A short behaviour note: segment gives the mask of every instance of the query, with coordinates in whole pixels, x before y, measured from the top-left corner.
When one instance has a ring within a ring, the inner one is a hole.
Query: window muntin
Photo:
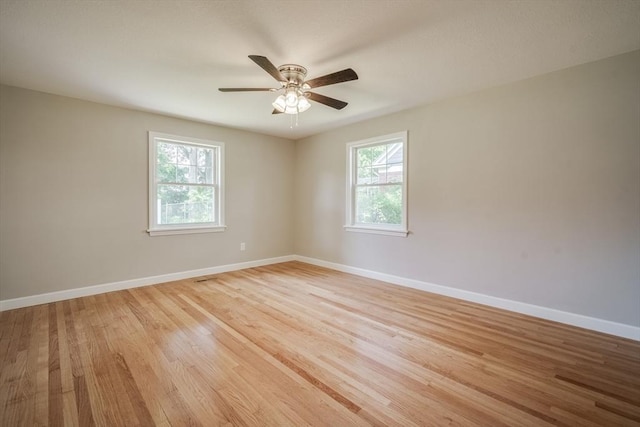
[[[222,171],[224,147],[223,143],[149,132],[150,170],[150,207],[149,231],[151,235],[220,231],[224,230],[223,215],[223,202]]]
[[[407,131],[347,144],[348,169],[347,208],[347,224],[345,228],[349,231],[360,231],[407,236],[406,205],[406,151]]]

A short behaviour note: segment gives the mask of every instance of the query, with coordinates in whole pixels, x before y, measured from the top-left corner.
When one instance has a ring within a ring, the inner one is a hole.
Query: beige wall
[[[10,87],[2,86],[0,90],[0,301],[43,293],[292,254],[293,248],[292,180],[295,144],[291,141],[147,113],[118,108]],[[152,237],[145,232],[148,225],[148,138],[148,130],[226,142],[226,217],[228,229],[225,233]],[[239,252],[239,242],[246,242],[247,251]]]
[[[635,52],[361,123],[299,141],[296,149],[295,250],[297,254],[352,266],[631,325],[640,325],[640,54]],[[409,237],[405,238],[344,232],[346,142],[403,130],[409,130]]]

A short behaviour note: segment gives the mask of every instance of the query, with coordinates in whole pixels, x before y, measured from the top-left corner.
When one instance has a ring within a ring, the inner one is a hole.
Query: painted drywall
[[[296,148],[295,188],[295,253],[303,256],[564,311],[640,327],[640,51],[622,55],[353,125],[298,141]],[[403,130],[409,130],[408,195],[410,234],[407,238],[345,232],[345,201],[346,143]]]
[[[0,88],[0,300],[4,300],[101,284],[281,256],[291,254],[293,249],[293,189],[292,180],[295,146],[293,141],[147,113],[119,108],[5,86]],[[148,130],[225,142],[226,220],[228,230],[220,233],[151,237],[146,233],[148,218],[148,140]],[[246,251],[240,252],[240,242],[246,242]]]

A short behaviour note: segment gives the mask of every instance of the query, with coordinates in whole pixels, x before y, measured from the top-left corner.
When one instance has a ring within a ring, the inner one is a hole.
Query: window
[[[163,134],[149,131],[149,234],[153,236],[158,235],[215,232],[224,230],[223,189],[224,143]]]
[[[407,195],[406,186],[407,170],[406,166],[407,152],[407,131],[392,134],[347,144],[347,221],[345,230],[401,236],[407,236]]]

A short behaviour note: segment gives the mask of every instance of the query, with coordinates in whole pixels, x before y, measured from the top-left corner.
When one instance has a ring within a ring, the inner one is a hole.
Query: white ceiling
[[[53,0],[0,0],[0,83],[114,105],[161,113],[288,138],[296,139],[369,118],[634,50],[640,48],[640,0],[419,0],[223,1],[149,0],[67,1]],[[276,65],[295,63],[308,67],[308,79],[351,67],[360,75],[357,81],[319,88],[314,91],[349,102],[345,109],[338,111],[316,103],[299,117],[299,127],[290,128],[290,115],[272,115],[273,92],[220,93],[217,87],[278,87],[277,82],[248,58],[249,53],[266,56]]]

